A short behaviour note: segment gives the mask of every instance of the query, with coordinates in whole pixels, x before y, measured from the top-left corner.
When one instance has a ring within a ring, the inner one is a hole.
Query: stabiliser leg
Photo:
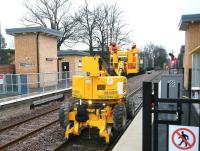
[[[76,135],[80,135],[83,128],[92,127],[90,128],[95,127],[99,129],[99,136],[103,138],[105,138],[106,143],[109,143],[111,134],[111,126],[107,126],[109,125],[107,124],[112,122],[112,116],[111,111],[112,113],[112,108],[108,106],[103,109],[89,109],[85,110],[87,111],[88,120],[84,122],[82,121],[77,121],[77,119],[81,119],[84,117],[79,117],[76,115],[82,116],[76,112],[73,111],[69,113],[69,118],[72,124],[66,127],[65,136],[66,139],[68,139],[70,135],[71,134]],[[77,117],[78,118],[73,118],[73,117]]]

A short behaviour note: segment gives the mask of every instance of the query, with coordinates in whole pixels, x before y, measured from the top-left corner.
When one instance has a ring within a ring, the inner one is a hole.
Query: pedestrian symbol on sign
[[[181,139],[181,142],[177,145],[181,146],[183,142],[185,143],[185,147],[189,146],[188,145],[187,141],[188,142],[187,140],[189,140],[189,136],[185,134],[184,135],[184,131],[181,131],[181,136],[178,137]],[[180,135],[180,134],[179,133],[179,135]]]
[[[172,135],[172,141],[175,146],[180,149],[186,150],[192,148],[194,145],[196,141],[196,140],[195,136],[193,132],[186,128],[180,128],[175,131],[174,132]],[[180,141],[181,138],[181,143]],[[190,136],[190,140],[189,138]]]
[[[182,150],[191,151],[198,151],[199,145],[198,147],[199,134],[198,136],[199,132],[198,127],[186,126],[170,125],[169,128],[169,151],[178,151]]]

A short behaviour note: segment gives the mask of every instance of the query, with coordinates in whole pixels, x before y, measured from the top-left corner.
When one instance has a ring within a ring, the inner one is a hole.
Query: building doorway
[[[62,79],[70,78],[69,77],[69,62],[62,62]]]

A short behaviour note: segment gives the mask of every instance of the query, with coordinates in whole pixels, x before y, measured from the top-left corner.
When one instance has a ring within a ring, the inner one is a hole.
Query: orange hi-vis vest
[[[134,53],[139,53],[139,52],[138,48],[131,48],[131,50],[130,51]]]
[[[117,52],[118,50],[118,46],[116,45],[114,46],[109,46],[109,52],[112,54]]]

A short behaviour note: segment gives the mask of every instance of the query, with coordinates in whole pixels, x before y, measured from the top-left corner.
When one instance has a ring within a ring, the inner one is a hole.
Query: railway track
[[[0,150],[5,150],[6,148],[11,146],[19,142],[20,141],[25,139],[46,128],[58,122],[58,113],[59,107],[55,107],[50,110],[48,110],[45,112],[36,116],[29,118],[24,120],[0,129]]]
[[[42,113],[35,116],[30,117],[20,121],[18,121],[14,123],[7,126],[5,126],[1,128],[0,129],[0,133],[8,129],[10,129],[14,127],[29,121],[32,120],[33,120],[40,117],[48,114],[54,111],[59,110],[59,107],[55,107],[51,109],[43,112]]]
[[[95,150],[102,151],[108,151],[112,150],[112,149],[115,145],[126,130],[134,119],[142,107],[142,85],[138,86],[140,87],[134,87],[133,90],[128,93],[127,97],[131,98],[135,100],[135,113],[133,118],[127,121],[126,125],[123,130],[117,133],[115,136],[115,133],[111,139],[111,142],[108,144],[102,143],[103,140],[102,140],[98,138],[96,140],[99,144],[101,141],[101,145]],[[65,142],[64,142],[58,146],[53,150],[57,151],[61,151],[76,150],[86,150],[90,151],[94,150],[94,148],[92,149],[89,147],[87,147],[87,142],[86,145],[82,145],[85,143],[77,143],[77,140],[80,141],[76,138],[78,137],[72,137],[72,138]],[[81,140],[82,138],[86,141],[85,142],[89,139],[90,140],[91,138],[90,130],[88,130],[88,138],[86,138],[87,134],[83,134],[83,137],[78,136],[80,137]],[[151,79],[148,80],[152,81],[158,77],[163,73],[161,72],[159,73]],[[96,144],[90,141],[90,146],[92,144]],[[92,132],[95,133],[97,132]],[[98,136],[98,133],[97,134]]]
[[[89,148],[85,148],[85,146],[90,146],[91,144],[95,145],[96,144],[100,150],[110,150],[116,143],[119,138],[123,135],[123,131],[114,136],[113,137],[109,145],[105,144],[103,140],[98,136],[98,131],[92,130],[87,130],[81,134],[81,137],[72,137],[71,140],[64,143],[63,144],[64,140],[60,139],[64,137],[62,136],[63,132],[60,128],[58,120],[58,110],[60,105],[56,106],[42,113],[20,121],[13,124],[9,124],[8,126],[0,128],[0,150],[43,150],[40,146],[46,144],[45,148],[51,148],[48,150],[62,150],[62,148],[66,148],[63,150],[91,150]],[[142,97],[142,92],[141,81],[145,80],[138,76],[133,78],[134,79],[132,82],[130,77],[128,84],[130,85],[127,87],[132,87],[132,90],[129,90],[128,97],[137,97],[135,116],[136,116],[142,106],[141,95]],[[36,142],[42,137],[43,137],[41,133],[45,134],[46,139],[40,139],[43,141],[47,141],[47,137],[55,139],[54,141],[50,140],[48,143],[44,142],[39,142],[39,145]],[[125,129],[130,125],[131,121],[130,119],[127,124]],[[48,145],[49,142],[52,142],[49,144],[57,144],[50,147]],[[35,141],[30,139],[35,137],[35,134],[38,135],[35,139]],[[48,133],[49,129],[55,129],[50,133]],[[79,142],[81,138],[84,142],[80,143]],[[156,78],[158,76],[162,73],[157,73]],[[134,81],[135,85],[131,85],[131,84]],[[91,142],[92,139],[95,142]],[[89,144],[85,144],[87,141]],[[153,80],[151,79],[145,79],[148,80]],[[98,146],[100,143],[100,147]],[[35,149],[35,145],[37,148]],[[154,75],[153,79],[155,78]],[[59,135],[61,136],[54,136]],[[21,144],[19,143],[24,142]]]
[[[128,97],[134,97],[134,96],[138,97],[138,99],[136,103],[136,106],[134,116],[133,118],[128,120],[124,129],[120,132],[119,132],[115,138],[113,138],[112,142],[108,145],[106,145],[104,149],[101,150],[106,151],[112,150],[112,149],[124,133],[134,119],[142,107],[142,87],[140,87],[140,88],[132,92],[132,94]]]

